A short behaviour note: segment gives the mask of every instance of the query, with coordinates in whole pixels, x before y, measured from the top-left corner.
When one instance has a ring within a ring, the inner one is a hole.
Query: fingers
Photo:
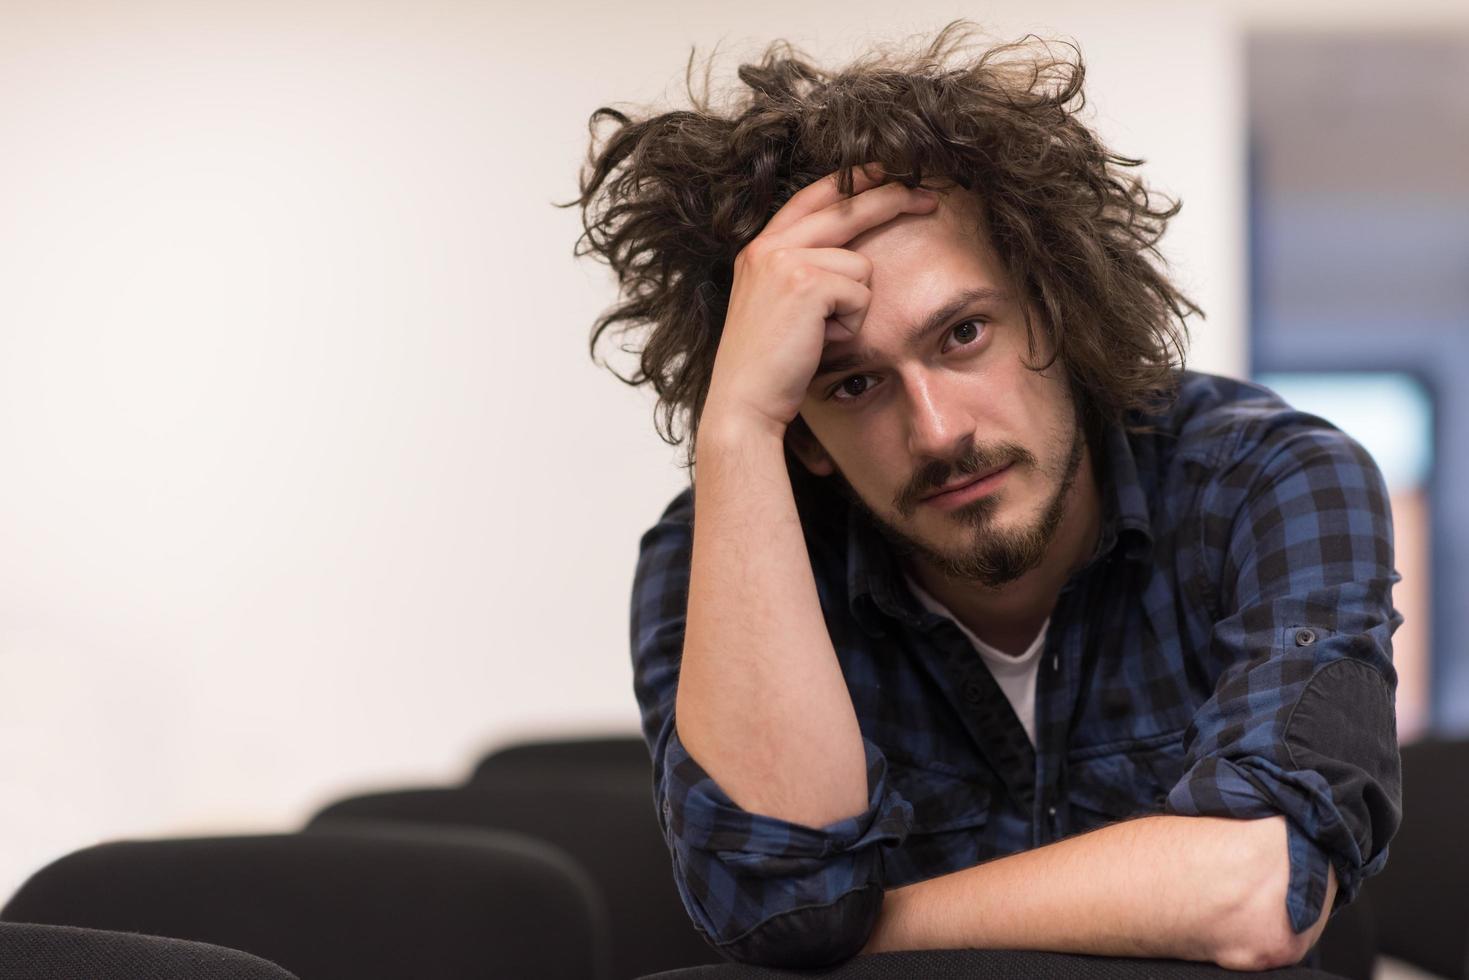
[[[745,247],[736,258],[736,269],[753,261],[761,261],[767,256],[795,249],[806,250],[838,249],[866,231],[905,213],[920,214],[931,212],[937,207],[938,197],[934,192],[907,188],[901,184],[887,183],[844,199],[806,216],[783,231],[772,233],[768,227]]]
[[[855,336],[857,331],[844,321],[833,318],[826,320],[823,338],[823,345],[847,342]]]
[[[938,199],[935,193],[905,187],[897,183],[886,183],[849,198],[841,199],[821,210],[810,214],[767,241],[767,245],[812,247],[841,247],[866,231],[906,213],[921,214],[930,212],[936,208]]]
[[[765,226],[763,233],[776,233],[809,215],[845,198],[837,188],[837,176],[841,171],[834,171],[799,190],[772,216]],[[853,197],[877,185],[885,178],[880,165],[874,162],[867,162],[853,169]]]
[[[788,271],[793,271],[798,266],[811,266],[869,285],[872,273],[872,261],[865,256],[847,249],[829,247],[825,248],[798,248],[776,249],[770,254],[770,262],[790,265]]]
[[[871,295],[872,261],[851,249],[830,248],[783,248],[767,249],[745,267],[760,277],[769,276],[783,293],[813,296],[826,307],[822,313],[827,322],[826,340],[833,341],[850,339],[861,327]]]
[[[849,340],[859,333],[871,300],[871,290],[865,285],[843,274],[822,272],[818,274],[820,286],[831,300],[826,316],[827,323],[825,337],[826,342]],[[832,321],[842,326],[843,331],[833,331]]]

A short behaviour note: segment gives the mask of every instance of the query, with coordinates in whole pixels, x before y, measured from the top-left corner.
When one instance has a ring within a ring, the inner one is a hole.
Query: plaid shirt
[[[1297,412],[1259,385],[1182,371],[1178,398],[1142,432],[1114,428],[1103,435],[1097,464],[1104,519],[1096,554],[1064,586],[1053,609],[1036,686],[1034,747],[980,657],[950,618],[925,610],[907,590],[894,558],[874,528],[834,494],[816,509],[797,496],[823,614],[859,721],[867,758],[869,806],[862,814],[816,829],[740,809],[681,746],[673,719],[690,575],[692,488],[681,492],[641,539],[631,603],[631,646],[643,729],[653,760],[655,801],[680,894],[697,928],[726,956],[746,961],[815,966],[860,951],[878,915],[883,889],[927,879],[1134,816],[1157,813],[1245,818],[1287,816],[1290,872],[1285,912],[1298,933],[1320,917],[1330,861],[1340,881],[1337,908],[1354,898],[1363,879],[1383,868],[1402,811],[1390,637],[1402,618],[1392,605],[1393,545],[1387,491],[1369,454],[1328,422]]]

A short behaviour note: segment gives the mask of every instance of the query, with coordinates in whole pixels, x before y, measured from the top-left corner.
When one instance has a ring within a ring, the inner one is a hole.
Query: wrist
[[[696,452],[707,448],[717,450],[729,447],[742,448],[754,445],[783,445],[787,424],[757,410],[738,407],[710,399],[706,401],[695,435]]]

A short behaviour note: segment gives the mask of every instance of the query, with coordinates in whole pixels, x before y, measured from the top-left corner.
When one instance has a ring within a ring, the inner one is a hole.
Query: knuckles
[[[787,261],[780,266],[781,275],[788,287],[794,290],[802,290],[810,286],[817,277],[817,270],[810,266],[802,263]]]
[[[745,247],[736,258],[736,270],[776,279],[789,288],[798,289],[806,287],[816,280],[818,269],[803,260],[798,249],[761,244],[758,239]]]
[[[762,267],[769,263],[773,254],[778,251],[777,247],[762,242],[760,238],[756,238],[738,252],[734,262],[734,268],[737,273],[756,267]]]

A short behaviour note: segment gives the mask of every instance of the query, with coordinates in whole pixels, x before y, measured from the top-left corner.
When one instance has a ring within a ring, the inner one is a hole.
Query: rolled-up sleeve
[[[1232,517],[1204,525],[1205,547],[1219,562],[1218,618],[1210,635],[1210,657],[1226,665],[1186,731],[1185,773],[1167,798],[1168,809],[1176,814],[1253,818],[1286,816],[1290,870],[1286,909],[1294,931],[1303,932],[1320,917],[1326,895],[1328,864],[1337,870],[1337,908],[1353,900],[1364,878],[1381,870],[1401,818],[1401,784],[1394,701],[1397,679],[1391,656],[1391,636],[1402,620],[1390,601],[1395,573],[1390,508],[1381,476],[1367,452],[1343,433],[1312,419],[1275,430],[1230,464],[1203,511]]]
[[[902,843],[912,822],[912,807],[888,787],[885,759],[876,745],[865,739],[869,804],[863,813],[817,829],[749,811],[738,806],[683,747],[676,730],[674,711],[686,613],[691,542],[690,503],[681,494],[642,539],[633,590],[631,636],[635,689],[653,762],[655,807],[670,852],[676,887],[695,926],[722,955],[745,962],[793,967],[816,966],[837,962],[860,951],[876,922],[883,896],[881,848]]]

